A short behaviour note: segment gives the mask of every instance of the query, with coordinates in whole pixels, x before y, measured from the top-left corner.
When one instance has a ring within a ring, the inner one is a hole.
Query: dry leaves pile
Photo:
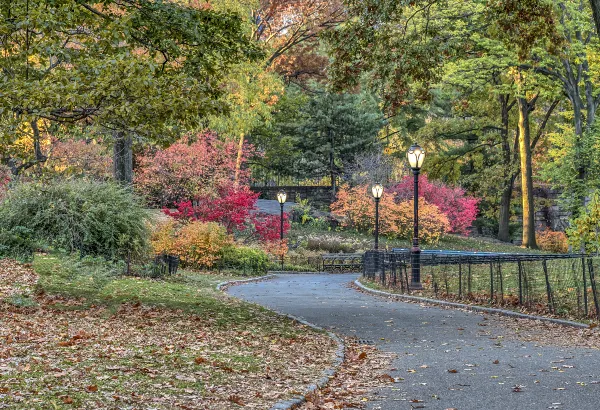
[[[393,383],[394,379],[385,372],[389,369],[395,355],[381,352],[373,346],[359,344],[353,339],[346,339],[345,361],[336,374],[330,381],[326,387],[307,397],[307,402],[299,408],[303,410],[363,408],[370,396],[370,392],[389,383]]]
[[[4,259],[0,259],[0,299],[20,294],[30,294],[34,291],[34,287],[37,281],[37,275],[30,269],[29,265],[20,264],[12,260]]]
[[[108,408],[131,408],[234,409],[238,408],[265,409],[275,402],[299,393],[321,376],[324,369],[330,367],[337,346],[330,338],[299,325],[293,325],[294,332],[281,332],[281,319],[265,312],[261,319],[218,326],[215,320],[178,311],[147,307],[136,304],[124,304],[114,311],[104,307],[83,308],[76,302],[56,297],[38,296],[36,307],[20,308],[6,302],[3,298],[35,286],[35,273],[23,266],[4,261],[0,265],[0,318],[0,408],[66,407],[91,409]]]

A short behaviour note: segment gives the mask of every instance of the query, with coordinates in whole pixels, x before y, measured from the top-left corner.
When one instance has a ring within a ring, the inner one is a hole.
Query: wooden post
[[[504,299],[503,279],[501,267],[501,263],[499,260],[498,265],[498,269],[499,283],[501,299],[501,304],[503,303]]]
[[[582,265],[583,287],[584,312],[586,318],[587,318],[589,313],[588,310],[588,304],[587,285],[587,281],[585,267],[585,257],[582,257],[581,260]]]
[[[459,298],[462,298],[462,265],[463,264],[459,263],[459,295],[458,293]]]
[[[523,270],[522,263],[519,259],[518,264],[518,275],[519,295],[519,305],[523,305]]]
[[[494,286],[493,267],[493,262],[490,262],[490,301],[493,302],[494,298]]]
[[[468,266],[468,277],[467,281],[468,291],[468,296],[471,297],[472,293],[472,276],[471,267],[471,263],[469,263]]]
[[[547,260],[543,258],[542,263],[543,269],[545,277],[546,287],[547,294],[548,308],[551,313],[555,313],[555,309],[549,278],[547,266]]]
[[[595,275],[593,264],[592,258],[588,259],[588,267],[590,278],[590,282],[592,289],[593,296],[596,313],[596,317],[600,319],[600,311],[598,298],[596,290],[596,286]]]

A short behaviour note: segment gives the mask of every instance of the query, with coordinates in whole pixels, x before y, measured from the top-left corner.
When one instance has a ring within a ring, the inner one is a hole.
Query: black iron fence
[[[424,251],[421,255],[421,278],[424,295],[437,298],[495,305],[511,308],[517,308],[538,313],[547,313],[564,317],[591,318],[600,319],[599,292],[596,276],[600,271],[600,258],[579,254],[521,254],[445,251]],[[407,293],[411,291],[410,286],[411,260],[409,251],[402,249],[390,251],[368,251],[364,258],[363,276],[383,286]]]

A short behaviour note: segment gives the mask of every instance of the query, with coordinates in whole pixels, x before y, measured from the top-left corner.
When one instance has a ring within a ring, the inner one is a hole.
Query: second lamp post
[[[277,193],[277,199],[280,205],[280,241],[281,263],[281,269],[283,272],[284,266],[284,253],[283,249],[284,229],[284,205],[286,201],[287,197],[286,192],[282,190]]]
[[[414,175],[414,199],[413,242],[411,250],[411,282],[410,289],[418,290],[422,289],[422,286],[420,278],[420,255],[421,251],[419,247],[418,214],[418,179],[425,156],[425,151],[416,143],[409,148],[407,154],[407,158]]]
[[[384,189],[383,184],[377,183],[372,186],[372,194],[375,200],[375,240],[374,249],[378,251],[379,245],[379,203],[381,198],[383,194]]]

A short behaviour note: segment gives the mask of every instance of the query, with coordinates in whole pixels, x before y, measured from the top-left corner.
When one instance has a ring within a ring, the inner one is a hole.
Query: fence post
[[[494,300],[494,286],[493,267],[493,262],[490,262],[490,301],[493,302]]]
[[[386,281],[385,260],[385,256],[383,252],[377,251],[377,255],[380,265],[381,270],[380,271],[380,278],[382,286],[386,286]]]
[[[523,274],[522,263],[519,259],[518,264],[518,275],[519,295],[519,305],[522,306],[523,304]]]
[[[459,294],[458,292],[459,299],[462,298],[462,265],[459,261]]]
[[[471,268],[471,264],[469,261],[468,268],[468,277],[467,281],[468,291],[468,296],[470,297],[472,294],[472,275]]]
[[[498,269],[499,283],[501,299],[501,305],[504,301],[504,296],[503,279],[501,267],[501,263],[502,262],[498,261]]]
[[[600,319],[600,312],[598,299],[596,290],[595,271],[594,273],[593,261],[590,257],[588,260],[588,267],[590,278],[590,282],[592,289],[593,296],[596,313],[596,317]]]
[[[587,318],[589,313],[588,310],[588,304],[587,285],[587,281],[585,269],[585,257],[582,257],[581,260],[582,265],[583,287],[584,312],[586,318]]]
[[[547,265],[547,260],[543,258],[542,263],[543,269],[545,277],[547,296],[548,304],[548,308],[551,313],[555,313],[555,308],[552,293],[548,272]]]

